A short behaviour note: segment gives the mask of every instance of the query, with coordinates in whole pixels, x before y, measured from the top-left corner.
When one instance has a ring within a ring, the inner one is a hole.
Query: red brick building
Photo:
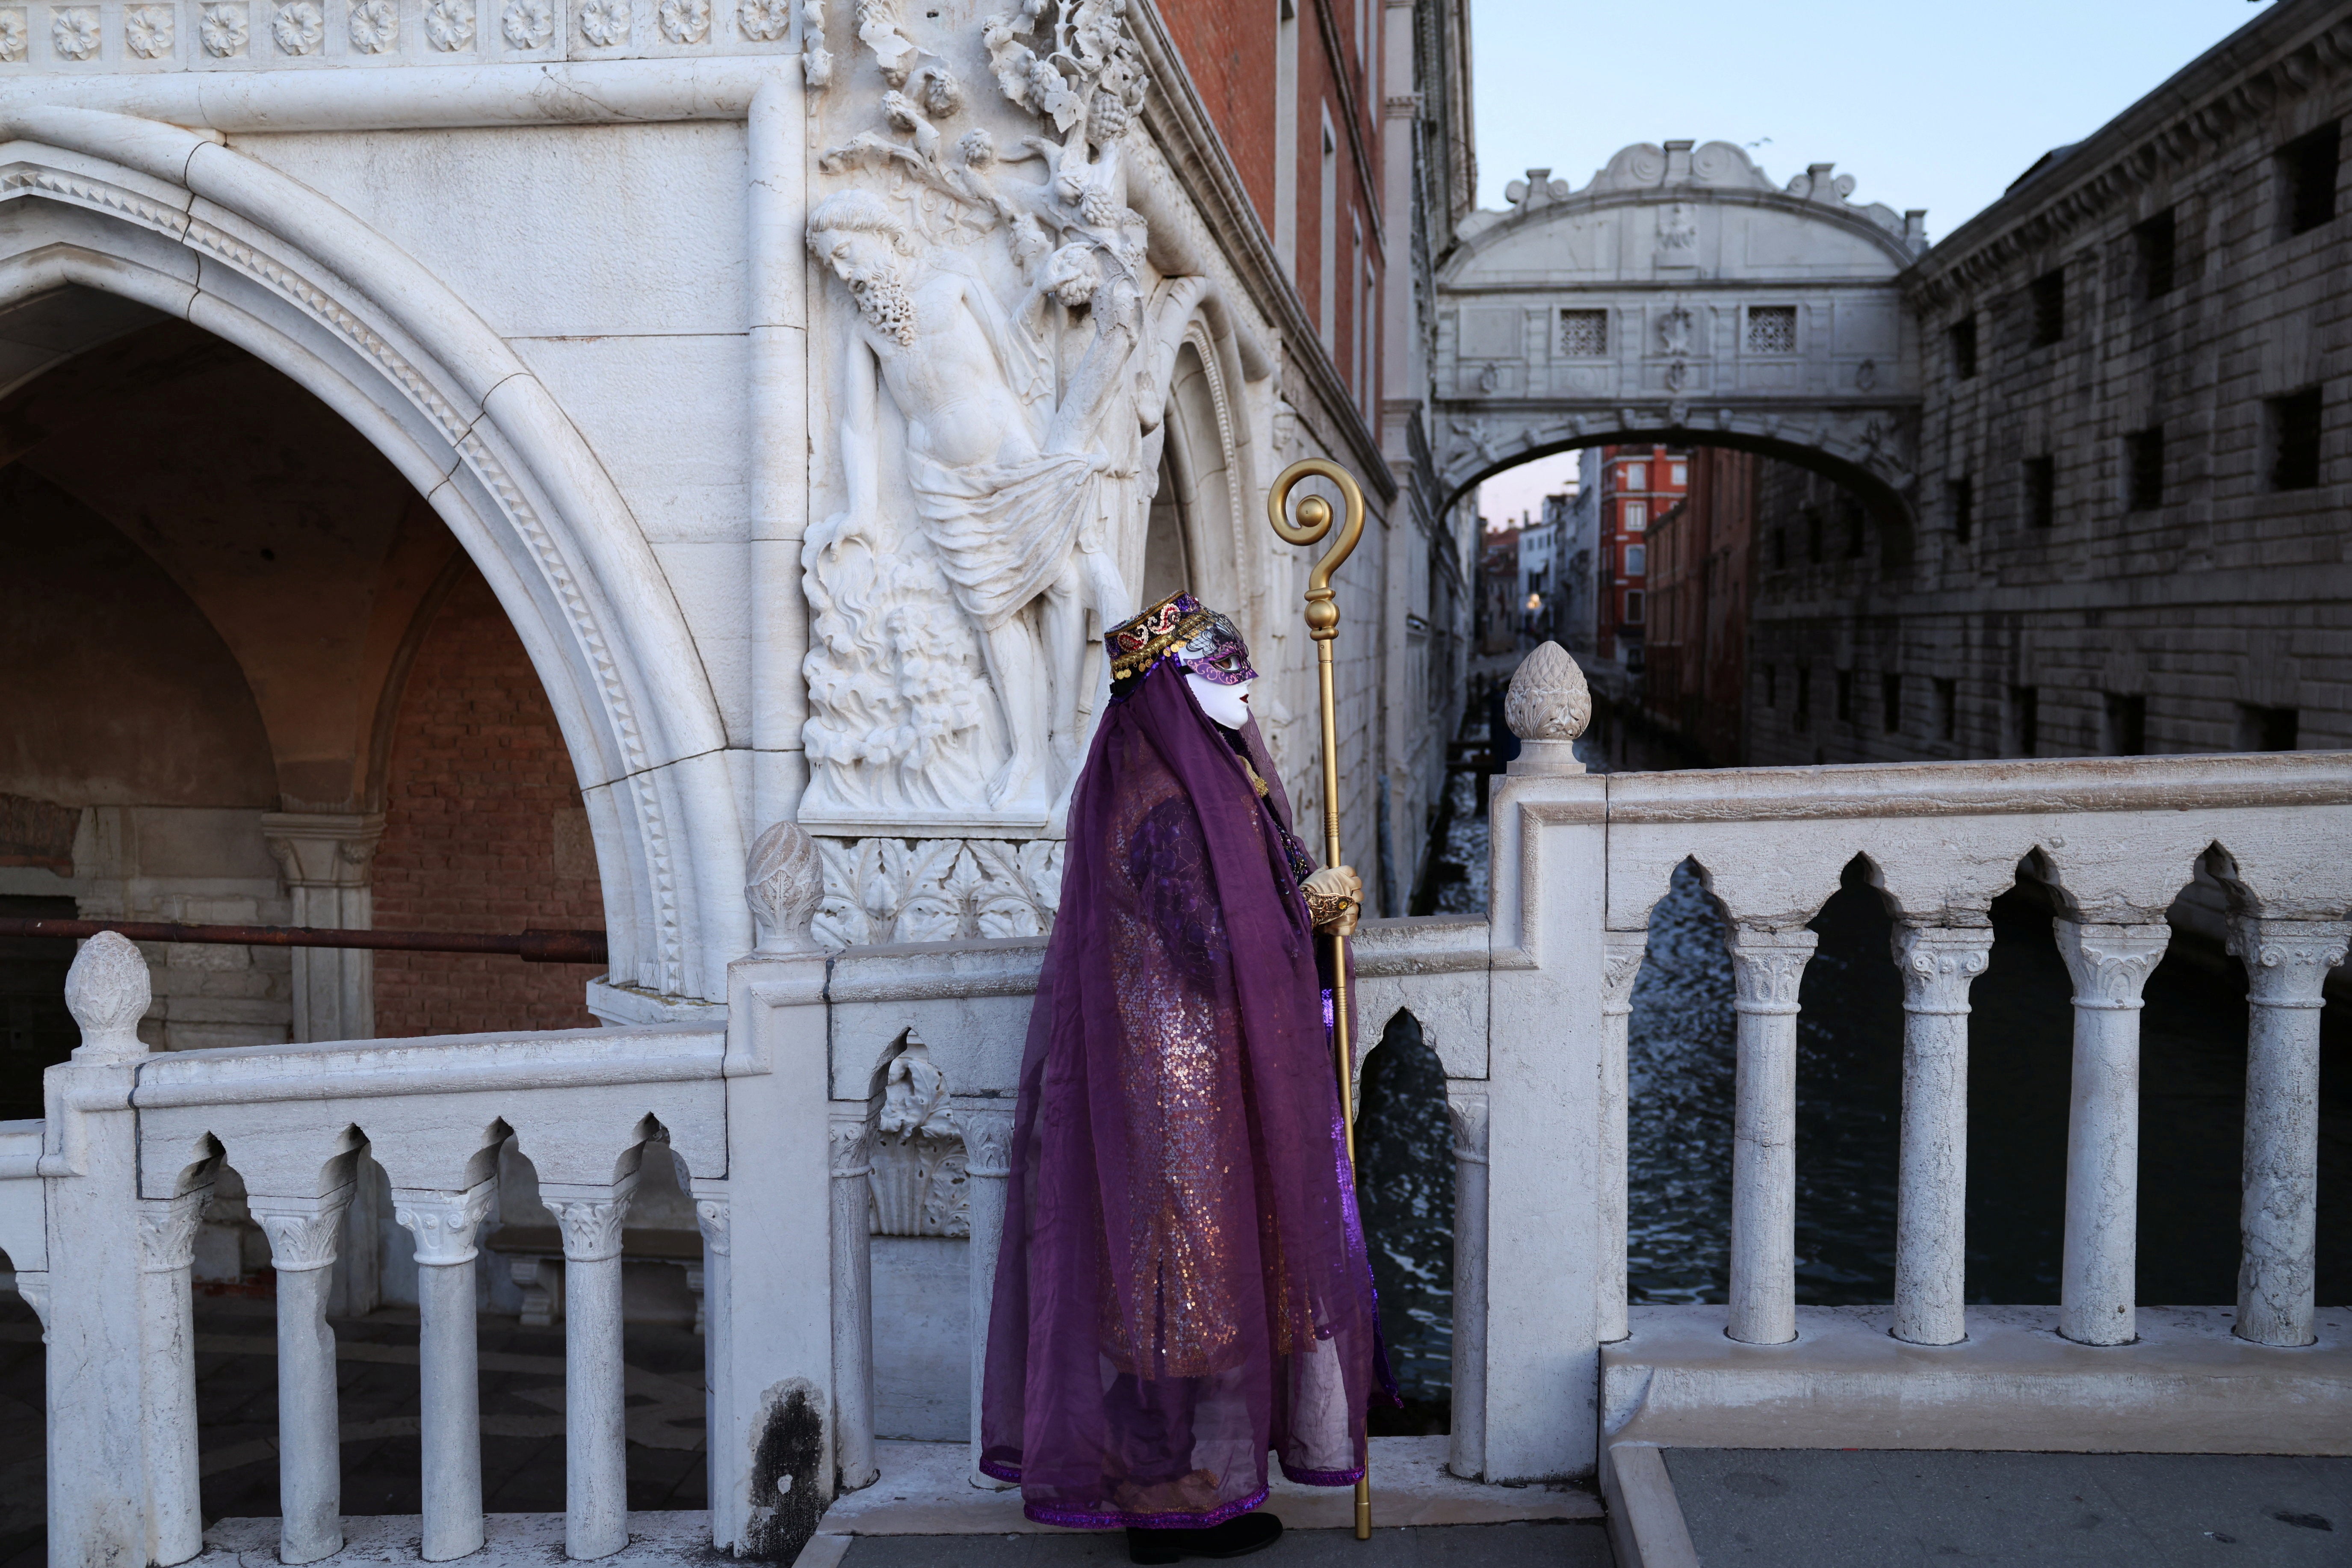
[[[1643,669],[1650,621],[1648,577],[1650,526],[1683,498],[1688,489],[1690,459],[1686,450],[1660,445],[1604,447],[1601,467],[1602,486],[1596,564],[1596,649],[1602,662],[1615,662],[1632,675]]]

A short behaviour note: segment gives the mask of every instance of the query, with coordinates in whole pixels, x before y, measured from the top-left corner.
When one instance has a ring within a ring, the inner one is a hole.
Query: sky
[[[1927,5],[1919,0],[1816,0],[1802,5],[1691,0],[1665,8],[1580,0],[1471,0],[1473,100],[1480,206],[1504,208],[1504,185],[1533,166],[1580,187],[1623,145],[1677,138],[1737,142],[1780,184],[1814,162],[1832,162],[1858,181],[1853,200],[1927,210],[1930,240],[1948,235],[2051,148],[2081,140],[2262,11],[2247,0],[1978,0],[1963,5]],[[1482,487],[1482,510],[1492,520],[1536,509],[1559,479],[1532,483],[1515,471]]]

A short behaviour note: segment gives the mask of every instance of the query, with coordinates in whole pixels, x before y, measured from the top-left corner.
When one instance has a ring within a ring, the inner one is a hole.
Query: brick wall
[[[1191,0],[1161,7],[1161,16],[1207,110],[1235,164],[1252,203],[1270,233],[1275,226],[1277,7],[1268,0]]]
[[[529,928],[601,929],[604,913],[575,777],[555,719],[520,642],[483,580],[470,574],[442,605],[419,647],[400,701],[388,764],[385,832],[375,859],[374,910],[379,928],[514,931]],[[601,965],[526,965],[513,957],[384,952],[375,959],[376,1026],[383,1037],[589,1026],[596,1022],[583,1005],[583,985]]]

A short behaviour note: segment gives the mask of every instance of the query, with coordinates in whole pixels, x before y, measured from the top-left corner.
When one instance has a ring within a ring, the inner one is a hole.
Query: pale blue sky
[[[2081,139],[2262,11],[2247,0],[1981,0],[1930,5],[1918,0],[1813,0],[1802,5],[1695,0],[1654,7],[1580,0],[1471,0],[1474,105],[1482,205],[1501,207],[1503,184],[1536,165],[1581,185],[1622,145],[1680,137],[1748,143],[1771,139],[1750,153],[1780,184],[1815,161],[1833,162],[1859,181],[1853,199],[1927,209],[1930,238],[1947,236],[2050,147]]]
[[[1474,105],[1481,206],[1502,208],[1505,184],[1538,165],[1580,187],[1622,145],[1685,137],[1741,143],[1780,184],[1814,162],[1832,162],[1857,179],[1853,200],[1927,209],[1929,238],[1947,237],[2050,148],[2082,139],[2263,10],[2247,0],[1980,0],[1933,5],[1917,0],[1813,0],[1803,5],[1695,0],[1652,7],[1580,0],[1471,0]],[[1563,476],[1519,471],[1486,483],[1481,509],[1494,520],[1535,508]]]

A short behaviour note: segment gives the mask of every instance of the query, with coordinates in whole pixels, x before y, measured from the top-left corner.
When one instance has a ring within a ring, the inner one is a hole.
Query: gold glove
[[[1301,886],[1308,903],[1312,924],[1318,933],[1349,937],[1354,934],[1361,905],[1362,881],[1350,867],[1321,868],[1310,874]]]

